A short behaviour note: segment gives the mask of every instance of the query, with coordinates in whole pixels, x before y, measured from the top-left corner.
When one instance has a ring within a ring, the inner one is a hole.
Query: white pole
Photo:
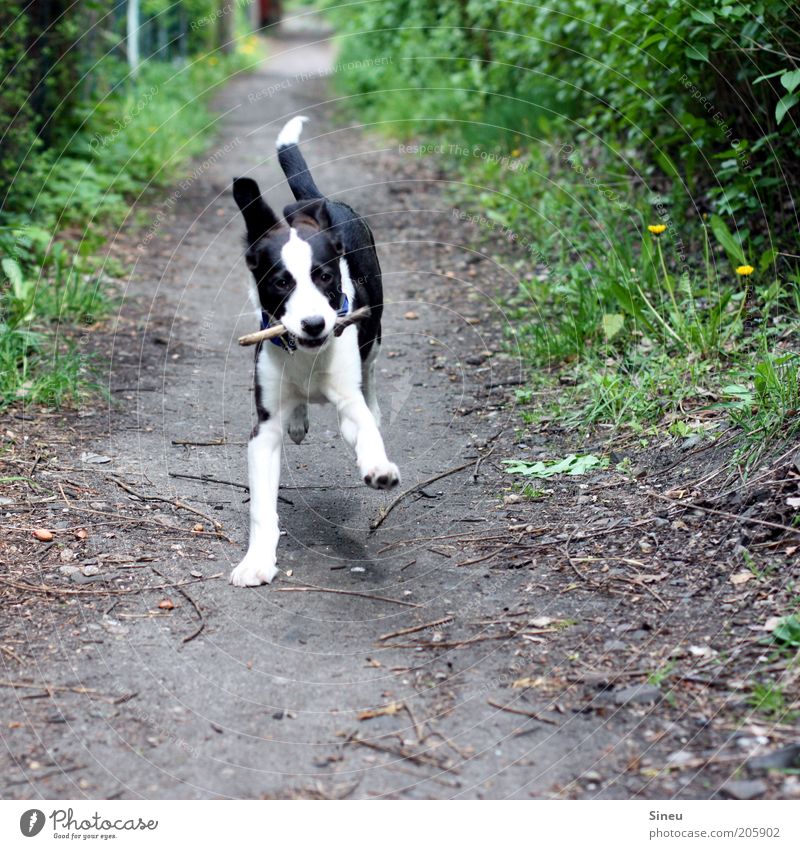
[[[137,71],[139,63],[139,0],[128,0],[127,9],[127,53],[128,63],[132,73],[135,75]]]

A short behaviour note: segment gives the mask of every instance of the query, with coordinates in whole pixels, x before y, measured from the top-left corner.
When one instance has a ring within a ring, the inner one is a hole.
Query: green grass
[[[773,720],[789,722],[794,719],[795,714],[790,712],[784,688],[780,684],[767,682],[756,682],[753,686],[747,702],[753,710],[766,716]]]
[[[797,225],[791,212],[800,171],[786,166],[797,143],[800,76],[790,71],[798,35],[786,22],[787,0],[769,0],[755,13],[747,5],[715,0],[702,12],[687,14],[683,4],[671,1],[645,11],[604,2],[534,6],[493,2],[434,7],[422,0],[346,7],[322,0],[340,35],[340,105],[359,120],[422,147],[451,181],[453,207],[480,220],[478,239],[485,252],[518,277],[517,292],[492,292],[508,309],[507,349],[529,366],[531,385],[553,398],[544,411],[541,391],[534,402],[518,400],[524,425],[549,414],[576,427],[667,431],[679,419],[691,427],[692,414],[739,426],[743,437],[736,464],[747,471],[775,443],[797,435],[800,292]],[[768,33],[772,50],[761,53],[757,68],[744,41]],[[514,242],[517,251],[497,253],[498,242]]]
[[[524,484],[526,485],[516,484],[511,488],[523,498],[527,500],[534,501],[543,499],[548,496],[548,491],[538,488],[531,484]]]
[[[638,431],[657,426],[669,432],[677,420],[691,429],[691,414],[719,410],[720,427],[726,418],[741,429],[743,437],[736,460],[751,466],[772,443],[793,437],[800,428],[800,347],[796,333],[800,304],[799,276],[778,272],[773,251],[750,261],[748,244],[731,233],[720,218],[679,224],[654,206],[646,193],[620,185],[611,164],[596,151],[592,182],[586,180],[587,169],[571,156],[557,178],[553,167],[565,162],[558,149],[542,147],[524,154],[526,168],[512,172],[494,162],[455,163],[464,185],[454,191],[454,203],[471,215],[479,212],[491,222],[479,238],[489,252],[499,230],[520,235],[514,239],[525,251],[513,267],[520,277],[516,294],[496,293],[506,301],[510,321],[506,330],[508,352],[520,355],[530,368],[533,387],[559,386],[546,403],[523,390],[516,395],[525,423],[541,418],[558,418],[583,431],[597,424]],[[651,234],[647,224],[667,221],[662,234]],[[751,275],[736,272],[742,265],[753,265]],[[614,193],[597,188],[614,185]],[[508,268],[509,258],[497,257]]]
[[[800,353],[793,351],[772,352],[763,348],[751,362],[751,370],[742,376],[745,382],[735,385],[742,390],[732,405],[730,415],[733,422],[741,428],[745,437],[738,450],[738,455],[748,458],[751,463],[762,455],[765,448],[779,440],[792,440],[800,431]]]
[[[207,104],[216,87],[233,73],[258,58],[252,39],[246,39],[243,54],[198,57],[184,67],[158,62],[144,63],[135,82],[125,78],[124,68],[111,59],[103,69],[110,79],[107,97],[87,107],[81,127],[64,149],[40,152],[22,164],[17,181],[0,216],[0,409],[17,402],[55,406],[81,403],[88,396],[101,392],[96,363],[84,354],[75,338],[109,314],[114,300],[105,282],[125,271],[117,262],[101,258],[101,247],[114,230],[128,225],[132,201],[154,188],[176,182],[184,162],[206,149],[216,121]]]

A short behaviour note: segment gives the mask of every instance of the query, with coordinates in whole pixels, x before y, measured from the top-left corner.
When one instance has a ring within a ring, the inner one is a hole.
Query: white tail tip
[[[304,116],[297,116],[288,121],[281,130],[276,141],[276,146],[279,148],[298,143],[302,130],[303,124],[310,119]]]

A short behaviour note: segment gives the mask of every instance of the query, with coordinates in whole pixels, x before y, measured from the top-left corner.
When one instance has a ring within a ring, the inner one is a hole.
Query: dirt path
[[[215,148],[151,213],[153,226],[132,250],[139,258],[117,326],[110,380],[118,406],[108,411],[102,439],[92,436],[101,417],[10,424],[27,431],[41,456],[34,478],[53,496],[41,508],[57,534],[54,547],[29,552],[31,515],[17,514],[14,550],[24,564],[7,572],[0,695],[6,748],[0,784],[3,797],[488,797],[713,795],[750,754],[785,739],[779,730],[737,725],[703,708],[704,687],[678,700],[658,676],[684,657],[698,680],[713,673],[688,648],[714,645],[723,625],[707,626],[723,592],[689,592],[667,547],[650,557],[669,505],[647,506],[635,477],[612,473],[584,482],[557,483],[547,506],[503,502],[500,457],[561,451],[568,437],[556,428],[515,436],[518,419],[508,398],[521,375],[517,361],[501,353],[504,318],[494,299],[513,279],[466,246],[475,234],[455,220],[439,186],[414,158],[343,123],[322,73],[332,60],[327,43],[273,42],[271,60],[257,73],[236,79],[219,98],[225,116]],[[404,498],[373,533],[368,526],[394,498],[362,487],[330,410],[314,408],[307,442],[285,448],[279,565],[285,572],[272,587],[234,591],[224,580],[246,545],[246,443],[252,420],[251,352],[237,348],[236,337],[252,329],[241,250],[242,225],[228,189],[232,175],[254,175],[276,208],[290,198],[272,151],[275,134],[288,116],[310,115],[303,146],[319,186],[367,214],[378,240],[387,300],[380,388],[385,440],[409,487],[462,466]],[[591,570],[599,552],[611,560],[611,573]],[[679,547],[695,532],[696,516],[687,517]],[[736,543],[724,533],[707,547]],[[727,619],[752,602],[742,597]],[[709,757],[725,766],[704,772]],[[204,515],[173,507],[176,499]],[[215,537],[211,519],[230,540]],[[307,584],[334,592],[300,591]]]

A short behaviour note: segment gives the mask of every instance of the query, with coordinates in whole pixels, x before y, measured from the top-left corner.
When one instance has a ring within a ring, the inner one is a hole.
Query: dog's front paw
[[[237,587],[256,586],[266,583],[270,583],[279,571],[274,564],[274,556],[272,559],[260,553],[249,552],[238,566],[233,569],[228,582]]]
[[[396,464],[386,461],[383,463],[373,466],[364,472],[363,477],[365,483],[372,488],[380,490],[385,490],[392,489],[400,483],[400,474]]]

